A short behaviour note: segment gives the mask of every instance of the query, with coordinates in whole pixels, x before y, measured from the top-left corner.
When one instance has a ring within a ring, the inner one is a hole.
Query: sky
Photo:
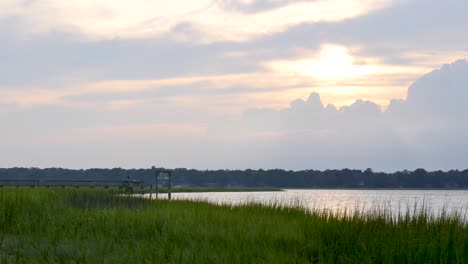
[[[432,170],[468,169],[468,105],[468,33],[468,2],[463,0],[323,0],[305,1],[283,0],[187,0],[183,1],[135,0],[0,0],[0,167],[131,168],[163,167],[170,168],[223,169],[361,169],[372,168],[376,171],[390,171],[421,168]]]

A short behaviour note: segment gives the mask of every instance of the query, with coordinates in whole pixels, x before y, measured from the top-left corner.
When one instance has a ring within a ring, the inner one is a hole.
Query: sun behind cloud
[[[429,71],[430,69],[424,67],[414,66],[403,66],[387,63],[380,58],[359,55],[359,47],[349,47],[337,44],[325,43],[316,51],[302,51],[294,58],[283,60],[274,60],[263,63],[263,66],[274,74],[282,76],[285,80],[289,78],[293,78],[298,79],[309,86],[308,92],[319,92],[327,103],[332,103],[338,106],[342,106],[352,103],[356,99],[362,99],[371,100],[378,103],[384,108],[391,99],[400,98],[404,98],[409,81],[415,78],[410,76],[417,76]]]
[[[286,73],[290,73],[299,75],[306,77],[316,78],[323,81],[337,81],[367,76],[374,74],[387,72],[391,66],[383,65],[380,64],[377,59],[371,58],[362,58],[352,55],[350,49],[344,46],[333,44],[324,44],[317,53],[302,59],[283,60],[279,60],[266,63],[266,66],[274,71]]]
[[[298,61],[292,65],[293,69],[306,75],[309,75],[324,80],[337,80],[362,76],[368,75],[373,72],[372,66],[366,65],[365,64],[361,65],[355,64],[354,59],[350,54],[349,49],[343,46],[327,44],[322,47],[319,53],[318,58],[302,60]]]

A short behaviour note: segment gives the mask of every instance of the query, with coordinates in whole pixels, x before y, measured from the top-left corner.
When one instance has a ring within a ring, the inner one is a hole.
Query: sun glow
[[[297,65],[297,70],[308,75],[316,77],[325,80],[344,79],[367,75],[372,73],[371,67],[367,65],[356,65],[353,60],[353,57],[349,54],[349,50],[344,47],[332,45],[327,45],[322,48],[318,59],[314,60],[299,61]]]
[[[353,82],[354,83],[366,83],[372,80],[380,80],[384,77],[390,75],[394,77],[402,73],[416,75],[420,75],[429,70],[422,67],[401,66],[386,64],[379,58],[371,57],[365,57],[356,55],[353,48],[349,48],[345,46],[332,44],[323,44],[319,51],[311,54],[308,52],[304,54],[298,54],[302,57],[299,59],[279,60],[271,61],[262,64],[267,68],[277,74],[284,76],[294,76],[303,80],[312,80],[321,86],[337,85],[339,83]]]
[[[377,72],[377,68],[372,65],[371,59],[361,60],[357,63],[354,57],[350,54],[350,50],[344,46],[326,44],[322,46],[319,53],[315,56],[305,59],[290,61],[277,61],[270,64],[271,68],[284,72],[292,72],[298,74],[315,78],[326,81],[333,80],[340,80],[366,76]]]
[[[431,70],[421,66],[403,66],[387,63],[380,58],[360,55],[358,48],[334,44],[325,44],[315,51],[298,51],[294,59],[268,61],[262,65],[271,71],[271,75],[279,76],[284,80],[295,79],[296,83],[291,83],[289,87],[305,87],[302,91],[305,95],[300,98],[306,98],[310,92],[319,92],[323,97],[324,101],[339,106],[352,104],[357,99],[372,100],[385,108],[391,99],[400,98],[405,98],[407,88],[415,78]]]

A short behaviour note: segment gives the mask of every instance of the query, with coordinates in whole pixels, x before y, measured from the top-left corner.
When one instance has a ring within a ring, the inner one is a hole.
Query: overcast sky
[[[423,168],[431,170],[467,169],[468,165],[468,65],[465,60],[468,56],[468,0],[325,0],[305,1],[283,0],[189,0],[182,1],[112,0],[0,0],[0,167],[66,167],[70,168],[111,167],[137,168],[154,166],[171,168],[182,167],[205,169],[239,169],[254,168],[313,169],[370,168],[383,171]]]

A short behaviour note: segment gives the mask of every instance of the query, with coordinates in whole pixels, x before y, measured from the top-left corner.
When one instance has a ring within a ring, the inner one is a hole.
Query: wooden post
[[[152,184],[150,184],[150,191],[149,189],[150,194],[149,199],[152,200]]]
[[[156,184],[155,189],[156,195],[155,193],[156,199],[157,201],[158,199],[158,187],[159,183],[158,182],[158,178],[159,172],[155,171],[155,178]],[[154,166],[153,167],[154,169]]]
[[[172,172],[168,172],[167,171],[169,180],[168,187],[168,199],[170,202],[171,198],[171,189],[172,185],[171,187],[172,183]]]

